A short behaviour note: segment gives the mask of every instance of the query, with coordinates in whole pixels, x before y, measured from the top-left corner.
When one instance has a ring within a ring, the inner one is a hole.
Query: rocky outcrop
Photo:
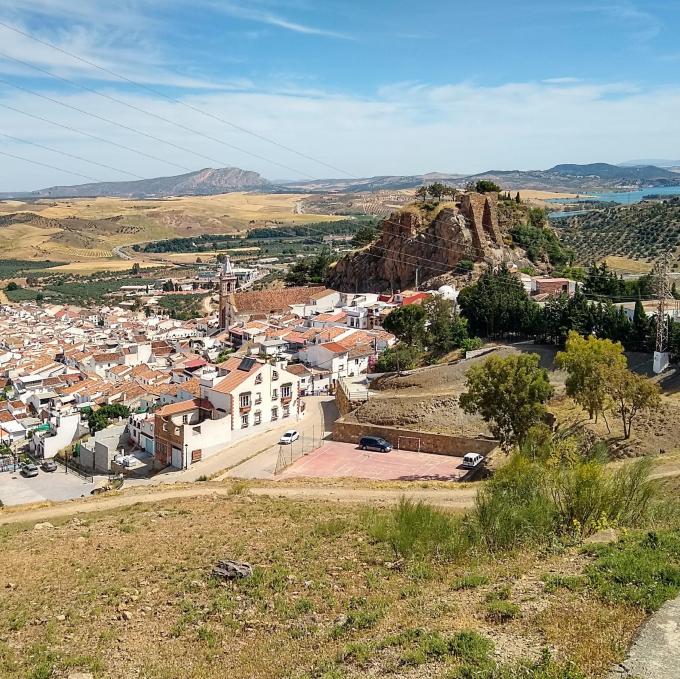
[[[466,193],[455,206],[444,207],[430,223],[424,223],[417,209],[408,209],[394,214],[382,222],[382,231],[379,240],[360,251],[341,259],[329,276],[328,286],[343,291],[380,292],[407,288],[446,274],[468,276],[459,263],[463,260],[493,264],[514,261],[518,253],[505,246],[497,214],[497,194]]]

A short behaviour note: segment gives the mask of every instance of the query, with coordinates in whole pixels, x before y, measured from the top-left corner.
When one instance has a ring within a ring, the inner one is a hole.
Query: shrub
[[[454,591],[460,590],[471,589],[487,584],[489,580],[488,577],[474,574],[467,574],[453,581],[451,586]]]
[[[461,347],[465,352],[469,352],[477,350],[483,348],[483,341],[478,337],[474,337],[470,338],[467,338],[462,341]]]
[[[493,622],[502,623],[518,617],[521,615],[521,611],[518,605],[511,602],[503,600],[492,600],[487,604],[486,613],[486,618]]]
[[[460,522],[452,516],[421,501],[416,503],[403,497],[397,507],[386,514],[374,515],[369,526],[369,533],[375,540],[387,542],[398,557],[428,557],[440,559],[450,558],[462,552],[468,543]]]
[[[555,509],[545,489],[545,470],[520,455],[514,455],[508,463],[478,492],[474,514],[480,538],[492,551],[514,547],[526,543],[536,543],[543,540],[554,530],[555,520]]]

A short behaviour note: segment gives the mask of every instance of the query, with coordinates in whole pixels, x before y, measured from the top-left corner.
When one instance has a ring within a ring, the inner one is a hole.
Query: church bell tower
[[[227,254],[220,272],[219,281],[219,326],[221,330],[228,329],[233,323],[235,319],[234,293],[236,289],[237,278],[233,271],[229,256]]]

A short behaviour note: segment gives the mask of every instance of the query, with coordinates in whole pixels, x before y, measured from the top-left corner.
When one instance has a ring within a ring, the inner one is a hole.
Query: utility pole
[[[653,272],[654,278],[654,289],[658,300],[656,322],[656,342],[654,355],[653,370],[655,374],[661,373],[668,367],[669,361],[669,353],[668,342],[669,330],[667,312],[667,303],[670,296],[669,273],[669,257],[666,252],[662,257],[655,265]]]

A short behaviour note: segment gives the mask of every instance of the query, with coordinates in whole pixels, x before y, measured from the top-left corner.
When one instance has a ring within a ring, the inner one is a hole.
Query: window
[[[188,415],[186,414],[185,413],[182,417],[182,422],[183,424],[187,424],[188,422]]]
[[[255,396],[255,403],[256,405],[260,404],[262,400],[261,393],[259,392],[257,392]]]
[[[278,409],[277,407],[273,407],[271,411],[271,417],[272,421],[277,420],[278,418]]]
[[[286,405],[286,406],[283,407],[283,416],[284,418],[289,417],[290,413],[290,407]]]
[[[275,387],[272,391],[272,399],[274,400],[278,399],[278,391]]]
[[[245,414],[241,416],[241,427],[243,428],[247,428],[249,424],[249,418],[248,414]]]
[[[240,394],[239,401],[241,409],[242,408],[249,407],[251,404],[251,395],[249,392],[247,393]]]
[[[273,381],[277,381],[279,379],[279,375],[278,371],[274,370],[273,369],[272,375],[272,379]]]
[[[260,411],[256,411],[254,414],[254,425],[259,425],[261,422],[261,413]]]
[[[292,396],[292,392],[291,385],[283,385],[281,389],[281,394],[282,398],[289,398]]]
[[[255,384],[261,384],[262,382],[262,376],[261,374],[257,374],[255,380]]]

